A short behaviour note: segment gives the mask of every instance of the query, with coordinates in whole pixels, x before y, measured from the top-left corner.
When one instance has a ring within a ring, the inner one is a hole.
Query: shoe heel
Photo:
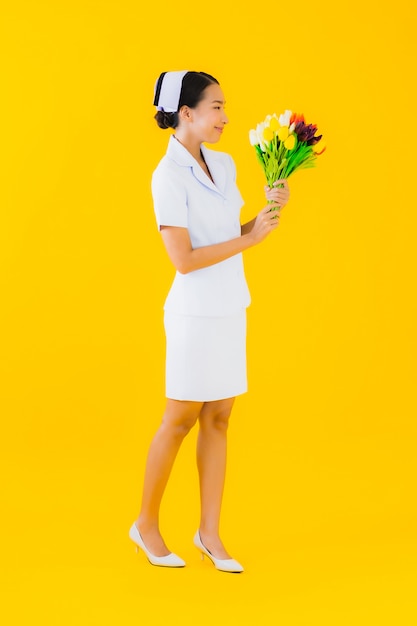
[[[137,528],[135,523],[133,523],[129,531],[129,537],[135,544],[135,549],[137,554],[141,550],[143,551],[151,564],[163,567],[185,567],[185,562],[174,553],[169,553],[168,555],[160,557],[154,555],[148,551]]]
[[[201,556],[201,560],[204,560],[204,556],[207,556],[212,562],[216,569],[221,571],[235,573],[239,573],[244,571],[242,565],[233,559],[218,559],[213,556],[203,544],[198,530],[194,537],[194,544],[200,552]]]

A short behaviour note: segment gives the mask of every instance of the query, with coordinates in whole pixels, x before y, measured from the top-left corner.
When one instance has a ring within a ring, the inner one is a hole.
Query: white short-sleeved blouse
[[[241,236],[240,210],[244,202],[236,185],[236,172],[233,160],[228,154],[208,149],[202,144],[201,149],[209,170],[215,182],[211,181],[195,159],[181,143],[171,136],[165,156],[161,159],[152,176],[152,191],[155,213],[158,226],[176,226],[188,228],[193,249],[229,240]],[[177,272],[163,308],[173,313],[183,315],[212,316],[223,316],[232,315],[245,308],[250,304],[250,296],[244,273],[242,253],[238,253],[230,258],[208,267],[185,274]]]

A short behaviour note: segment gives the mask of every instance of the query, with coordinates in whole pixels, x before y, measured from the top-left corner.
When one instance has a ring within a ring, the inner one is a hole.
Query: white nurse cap
[[[158,111],[162,111],[170,113],[177,112],[181,91],[183,78],[189,72],[187,71],[162,72],[155,85],[154,98],[154,104],[157,108]]]

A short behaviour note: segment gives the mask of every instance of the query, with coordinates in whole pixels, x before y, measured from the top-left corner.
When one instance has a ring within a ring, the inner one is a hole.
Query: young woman
[[[170,138],[167,152],[158,165],[152,177],[152,190],[157,223],[169,257],[177,271],[165,304],[166,360],[166,407],[162,422],[150,446],[145,473],[141,511],[129,532],[130,537],[154,565],[180,568],[186,564],[180,557],[169,551],[159,531],[159,507],[176,455],[185,436],[198,421],[197,463],[199,475],[201,510],[200,524],[193,541],[202,554],[209,557],[219,571],[242,572],[244,567],[229,555],[219,536],[219,525],[226,466],[226,444],[228,423],[235,397],[246,392],[246,308],[251,301],[243,270],[242,251],[261,242],[279,226],[280,211],[290,199],[287,180],[277,180],[273,188],[264,188],[268,204],[248,223],[241,225],[239,215],[243,201],[237,188],[234,162],[228,154],[208,149],[203,143],[217,144],[228,121],[222,89],[215,78],[203,72],[182,72],[161,73],[155,87],[156,120],[160,128],[172,128],[176,131]]]

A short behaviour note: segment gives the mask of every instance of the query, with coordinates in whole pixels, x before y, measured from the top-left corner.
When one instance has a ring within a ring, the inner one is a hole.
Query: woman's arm
[[[278,213],[274,210],[278,208],[277,203],[270,203],[254,218],[251,230],[239,237],[220,243],[193,249],[187,228],[161,225],[161,234],[170,259],[175,267],[180,273],[184,274],[213,265],[233,256],[259,243],[279,225]]]
[[[256,218],[253,218],[252,220],[246,223],[241,225],[241,234],[244,235],[250,233],[253,227],[256,220]]]

